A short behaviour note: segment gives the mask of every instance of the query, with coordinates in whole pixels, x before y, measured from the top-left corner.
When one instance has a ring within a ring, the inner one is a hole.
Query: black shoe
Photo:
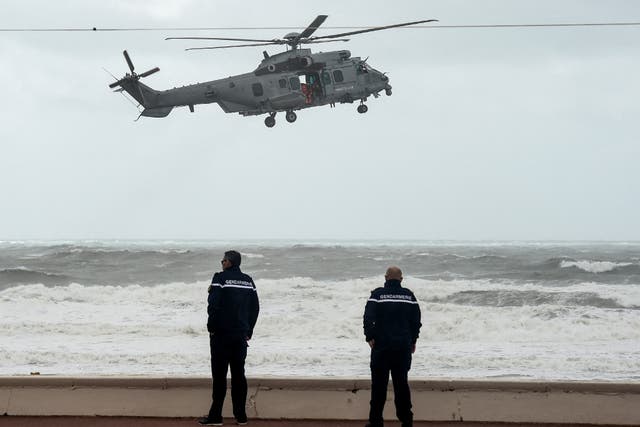
[[[212,426],[222,426],[223,424],[222,418],[217,418],[206,416],[198,421],[199,425]]]
[[[242,416],[236,417],[236,424],[242,426],[247,425],[248,423],[248,419],[246,415]]]

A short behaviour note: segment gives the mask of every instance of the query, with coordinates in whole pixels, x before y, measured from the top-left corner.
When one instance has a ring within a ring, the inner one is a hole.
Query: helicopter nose
[[[389,79],[386,75],[382,74],[381,76],[381,80],[385,82],[389,80]]]

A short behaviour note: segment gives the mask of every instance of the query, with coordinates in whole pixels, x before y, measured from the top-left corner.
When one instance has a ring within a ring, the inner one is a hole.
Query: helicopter
[[[119,92],[125,91],[144,108],[139,116],[160,118],[168,116],[174,107],[187,106],[192,113],[195,105],[217,103],[225,113],[238,113],[244,116],[268,114],[263,123],[270,128],[276,125],[276,113],[284,111],[286,122],[293,123],[297,118],[296,110],[328,105],[335,108],[336,103],[358,103],[357,112],[363,114],[369,110],[365,103],[370,96],[378,98],[383,90],[388,97],[393,93],[387,75],[375,69],[359,57],[352,57],[349,50],[312,53],[311,49],[301,48],[301,45],[346,41],[346,36],[437,21],[432,19],[369,28],[336,34],[311,37],[329,15],[318,15],[301,33],[293,32],[286,34],[283,38],[260,39],[214,37],[169,37],[165,40],[220,40],[246,43],[220,46],[192,47],[185,50],[218,49],[274,45],[286,45],[286,51],[272,55],[263,50],[263,59],[254,71],[206,82],[160,91],[141,83],[140,79],[161,71],[157,66],[138,75],[127,51],[123,51],[130,73],[110,84],[109,88]]]

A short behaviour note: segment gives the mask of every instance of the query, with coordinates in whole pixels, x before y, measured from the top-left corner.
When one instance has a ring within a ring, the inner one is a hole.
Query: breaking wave
[[[640,307],[626,307],[612,298],[604,298],[593,292],[547,292],[530,290],[526,291],[512,290],[492,290],[488,291],[461,291],[442,299],[436,298],[429,302],[445,303],[463,305],[495,307],[515,307],[549,305],[553,305],[567,307],[588,307],[618,309],[627,308],[635,309]]]
[[[69,276],[38,271],[29,269],[25,267],[16,267],[14,268],[7,268],[0,270],[0,290],[1,290],[13,285],[30,284],[34,284],[38,283],[50,286],[63,285],[72,283],[73,280]]]
[[[244,256],[241,268],[255,278],[262,308],[247,361],[249,375],[368,376],[368,350],[362,334],[362,313],[371,290],[383,284],[385,268],[395,263],[403,268],[404,284],[415,292],[423,314],[423,327],[412,367],[414,377],[464,377],[485,378],[499,376],[542,378],[637,380],[640,363],[640,244],[410,244],[297,244],[293,242],[274,244],[207,244],[174,242],[21,244],[0,242],[0,372],[11,376],[36,370],[46,374],[117,374],[208,375],[208,344],[206,326],[207,287],[225,249],[238,249]]]
[[[569,268],[574,267],[581,270],[591,273],[595,273],[595,274],[608,272],[613,271],[620,268],[630,266],[635,264],[628,262],[622,262],[600,261],[590,261],[586,260],[576,261],[563,260],[560,264],[560,268]]]

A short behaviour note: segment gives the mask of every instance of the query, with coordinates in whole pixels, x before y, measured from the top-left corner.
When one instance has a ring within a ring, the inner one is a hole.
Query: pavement
[[[57,416],[30,417],[24,416],[0,416],[0,427],[40,427],[44,426],[51,427],[195,427],[199,425],[196,418],[163,418],[141,417],[79,417]],[[248,427],[364,427],[366,421],[326,420],[261,420],[249,420]],[[508,427],[512,426],[525,427],[558,427],[562,426],[581,427],[594,426],[590,424],[551,424],[521,423],[496,423],[450,421],[452,422],[415,422],[413,427]],[[229,427],[236,426],[235,419],[225,419],[224,425]],[[385,427],[400,427],[400,423],[396,421],[385,422]],[[605,427],[601,425],[597,427]]]

